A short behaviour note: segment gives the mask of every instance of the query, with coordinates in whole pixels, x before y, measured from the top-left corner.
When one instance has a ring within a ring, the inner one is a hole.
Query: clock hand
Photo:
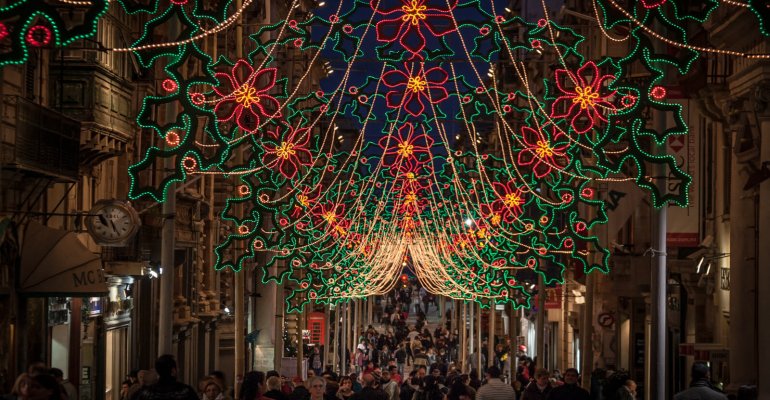
[[[118,231],[114,222],[111,218],[110,220],[110,224],[112,227],[113,230],[117,235]]]
[[[98,217],[101,224],[105,226],[105,227],[109,225],[107,220],[105,216],[102,214],[98,214]]]

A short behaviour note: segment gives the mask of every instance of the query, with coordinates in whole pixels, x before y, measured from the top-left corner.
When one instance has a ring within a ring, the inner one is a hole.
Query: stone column
[[[770,207],[763,206],[770,203],[770,178],[758,184],[759,204],[758,227],[759,231],[758,244],[764,244],[759,246],[758,253],[758,264],[756,281],[757,299],[757,310],[770,310],[770,267],[770,246],[766,246],[770,241]],[[760,111],[758,118],[760,145],[760,162],[758,166],[762,169],[762,163],[770,163],[770,97],[767,93],[770,89],[770,81],[765,81],[756,88],[757,106],[755,110]],[[761,317],[758,320],[757,338],[764,338],[757,341],[758,347],[756,354],[757,360],[765,361],[770,359],[770,342],[766,338],[770,337],[770,319]],[[757,367],[758,399],[770,398],[770,369]]]
[[[727,391],[735,393],[740,385],[757,384],[757,332],[756,305],[755,232],[754,225],[756,221],[754,198],[751,191],[743,190],[750,173],[748,164],[756,164],[755,158],[759,155],[757,147],[747,143],[751,138],[747,133],[749,121],[743,113],[731,113],[730,118],[730,128],[733,132],[732,143],[733,154],[731,171],[730,202],[730,255],[729,260],[731,279],[729,330],[729,346],[730,384]],[[742,110],[745,106],[735,99],[730,110]]]

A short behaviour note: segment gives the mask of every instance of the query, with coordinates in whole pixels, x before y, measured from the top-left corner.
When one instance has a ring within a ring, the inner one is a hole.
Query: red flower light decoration
[[[307,148],[310,136],[307,128],[302,128],[295,130],[292,126],[278,146],[265,142],[265,153],[262,159],[263,164],[268,168],[273,169],[277,167],[280,173],[288,179],[293,179],[296,175],[300,165],[308,166],[313,164],[312,155]]]
[[[416,167],[426,162],[426,160],[421,160],[419,156],[421,154],[428,155],[434,143],[434,139],[424,133],[417,135],[414,134],[414,126],[410,123],[406,123],[399,128],[396,135],[382,137],[379,141],[379,146],[384,149],[383,158],[383,165],[387,167],[396,166],[403,166],[409,171],[415,172]]]
[[[569,119],[572,129],[579,134],[583,134],[597,125],[599,121],[607,122],[607,118],[603,114],[605,110],[614,111],[616,107],[606,99],[614,95],[615,91],[607,92],[603,84],[606,80],[615,80],[613,75],[600,75],[598,68],[594,62],[588,62],[578,69],[575,74],[565,69],[560,69],[555,72],[555,79],[557,87],[563,94],[555,100],[552,106],[551,118],[558,119],[562,118]]]
[[[443,86],[448,80],[448,73],[438,66],[424,71],[422,67],[415,71],[410,72],[411,68],[406,63],[404,70],[392,70],[385,73],[382,77],[383,85],[393,89],[386,94],[386,103],[389,108],[403,108],[411,115],[418,116],[425,111],[425,102],[436,104],[448,98],[447,90]]]
[[[434,37],[440,37],[457,30],[452,16],[452,12],[458,2],[454,0],[448,6],[447,2],[437,1],[438,6],[433,7],[428,5],[429,0],[400,0],[400,6],[390,8],[381,6],[386,0],[370,0],[371,8],[385,18],[376,24],[376,30],[377,40],[385,42],[394,42],[398,40],[401,45],[414,56],[418,56],[426,44],[425,30]]]
[[[569,160],[566,151],[569,146],[569,139],[562,132],[552,125],[552,139],[540,131],[527,127],[522,127],[522,138],[527,147],[520,151],[518,155],[518,164],[524,166],[531,166],[533,172],[537,178],[541,178],[549,174],[553,168],[558,168],[566,166]]]
[[[246,60],[242,59],[235,64],[230,74],[218,72],[214,75],[220,84],[213,88],[215,92],[220,98],[216,105],[214,111],[219,122],[234,120],[243,131],[254,132],[260,125],[261,119],[280,117],[280,104],[275,98],[267,93],[275,86],[276,78],[276,68],[262,69],[255,74],[251,65]]]
[[[492,203],[491,208],[492,211],[499,210],[501,219],[507,223],[511,223],[523,212],[523,206],[525,202],[524,195],[521,189],[517,187],[514,181],[509,181],[506,185],[498,182],[493,182],[493,187],[499,198]],[[490,219],[490,223],[494,225],[494,215]],[[482,212],[485,212],[484,207],[482,207]]]
[[[328,231],[330,231],[335,238],[347,235],[350,224],[350,221],[344,219],[345,209],[345,205],[333,203],[328,203],[317,205],[313,208],[313,214],[316,218],[317,224],[325,223]]]

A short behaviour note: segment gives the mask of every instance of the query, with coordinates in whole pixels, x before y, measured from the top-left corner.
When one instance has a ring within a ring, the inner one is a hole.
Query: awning
[[[101,296],[106,295],[108,291],[100,256],[87,249],[73,233],[49,228],[35,222],[28,222],[22,245],[21,263],[18,284],[18,292],[30,295],[55,296],[74,296]]]

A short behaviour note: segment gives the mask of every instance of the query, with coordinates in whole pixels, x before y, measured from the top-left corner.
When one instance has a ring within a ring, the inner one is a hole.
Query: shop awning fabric
[[[100,256],[87,249],[73,233],[46,227],[36,222],[29,222],[23,240],[17,292],[30,295],[75,297],[76,296],[102,296],[108,293]]]

